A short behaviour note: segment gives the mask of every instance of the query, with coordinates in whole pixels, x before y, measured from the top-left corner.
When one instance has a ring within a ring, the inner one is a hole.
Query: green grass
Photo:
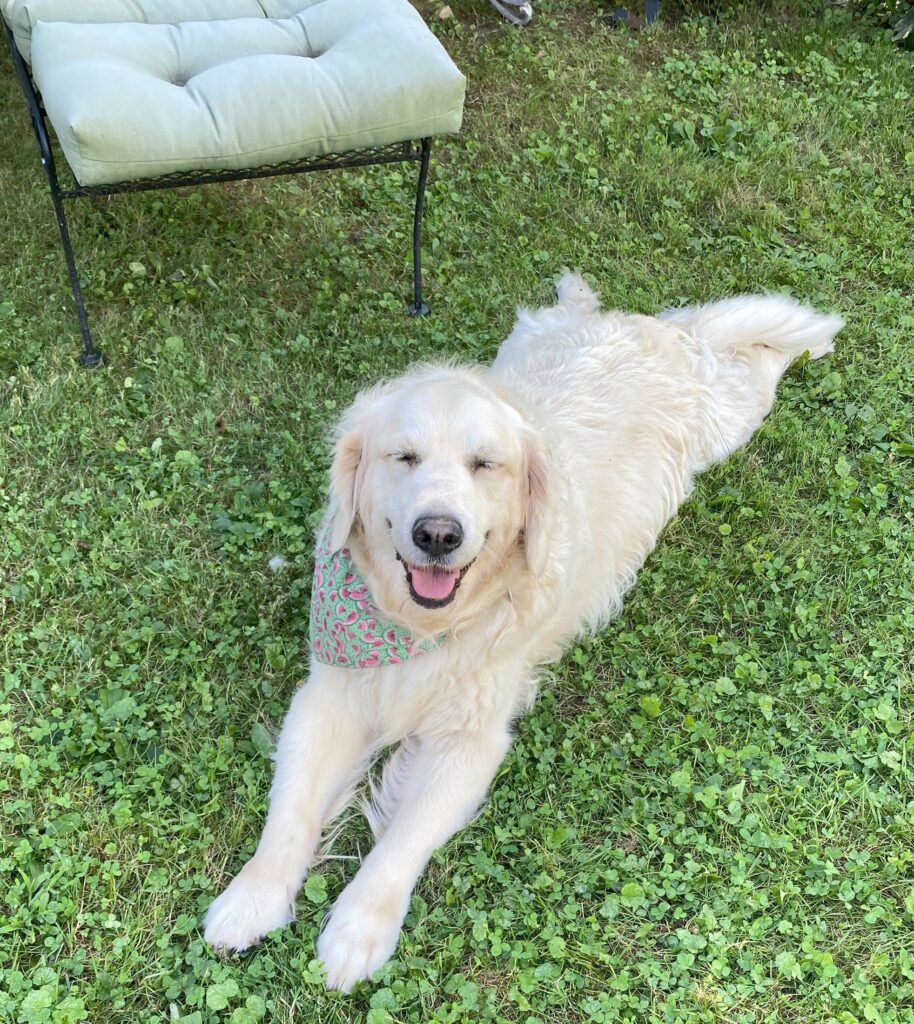
[[[914,143],[911,132],[914,61],[879,31],[826,4],[727,5],[717,17],[678,17],[641,36],[607,29],[587,0],[541,2],[529,31],[505,27],[481,0],[455,0],[454,19],[433,26],[470,80],[464,133],[437,146],[425,236],[431,318],[406,318],[412,171],[391,168],[89,202],[72,211],[104,371],[75,368],[76,329],[49,206],[9,61],[0,65],[0,800],[0,1021],[35,1024],[402,1022],[914,1022],[914,748],[911,741],[914,632]],[[359,387],[422,357],[491,358],[519,303],[544,302],[562,265],[585,269],[609,305],[640,311],[762,288],[786,290],[848,319],[835,356],[790,370],[771,418],[749,448],[706,475],[651,557],[619,620],[569,651],[527,719],[480,818],[438,853],[417,890],[397,956],[378,981],[346,997],[325,993],[313,952],[319,922],[368,842],[365,824],[352,815],[301,899],[299,922],[246,957],[220,960],[202,943],[200,914],[257,841],[270,778],[269,738],[303,672],[312,532],[323,502],[328,427]],[[290,566],[273,574],[266,561],[278,552]]]

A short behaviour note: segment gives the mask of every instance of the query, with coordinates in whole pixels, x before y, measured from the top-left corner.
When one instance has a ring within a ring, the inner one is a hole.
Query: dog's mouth
[[[458,569],[432,564],[421,566],[409,565],[397,551],[396,556],[403,566],[410,595],[414,602],[425,608],[433,609],[442,608],[453,601],[463,579],[475,560]]]

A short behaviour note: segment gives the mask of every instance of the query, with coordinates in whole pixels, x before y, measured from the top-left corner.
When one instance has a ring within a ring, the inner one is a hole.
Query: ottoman
[[[0,0],[12,53],[27,100],[50,186],[84,338],[83,363],[96,366],[101,359],[88,330],[62,200],[93,195],[375,163],[415,160],[420,166],[414,221],[414,286],[411,313],[427,312],[421,293],[420,232],[431,137],[460,128],[465,80],[408,0],[24,0]],[[56,173],[47,124],[52,127],[75,181],[62,187]]]

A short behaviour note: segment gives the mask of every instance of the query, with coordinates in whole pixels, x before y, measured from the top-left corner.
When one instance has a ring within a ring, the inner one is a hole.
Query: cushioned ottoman
[[[64,153],[80,184],[101,184],[195,169],[252,167],[396,142],[459,130],[465,80],[408,0],[323,0],[283,20],[240,18],[167,24],[85,24],[38,21],[31,33],[32,73]],[[52,0],[29,0],[35,6]]]
[[[423,312],[418,244],[430,136],[459,130],[466,81],[408,0],[0,0],[0,6],[48,175],[87,349],[91,348],[60,199],[150,187],[355,164],[417,160],[422,161],[414,227],[414,312]],[[71,190],[59,189],[44,118],[49,119],[78,185]]]

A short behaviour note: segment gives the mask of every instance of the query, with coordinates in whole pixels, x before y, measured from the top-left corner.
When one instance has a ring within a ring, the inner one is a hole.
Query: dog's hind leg
[[[790,363],[806,351],[814,360],[832,351],[834,335],[843,327],[843,320],[837,315],[823,315],[787,296],[777,295],[757,296],[743,295],[702,306],[667,311],[659,318],[677,326],[685,336],[683,340],[692,350],[696,358],[693,370],[707,390],[708,401],[704,410],[704,433],[710,445],[710,462],[719,460],[746,442],[771,410],[778,382]]]

